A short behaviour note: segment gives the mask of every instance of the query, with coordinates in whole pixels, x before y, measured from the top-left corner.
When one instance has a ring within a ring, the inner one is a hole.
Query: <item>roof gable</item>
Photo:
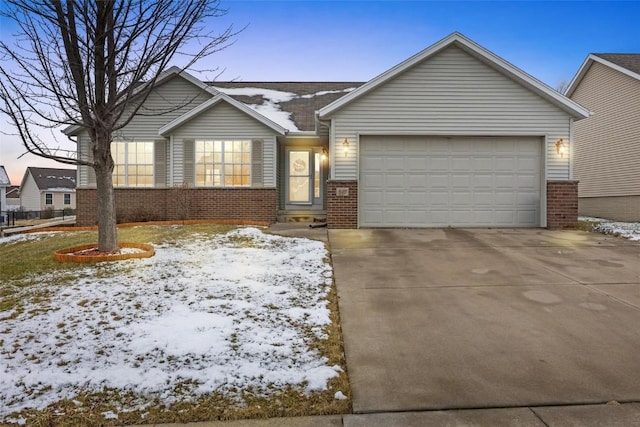
[[[524,87],[576,118],[583,118],[588,117],[589,111],[518,68],[482,47],[459,33],[455,32],[438,42],[374,78],[359,88],[319,110],[320,118],[327,118],[353,101],[383,85],[392,79],[435,55],[450,46],[457,46],[467,53],[483,62]]]
[[[222,93],[217,93],[214,97],[203,103],[186,113],[163,126],[158,131],[159,135],[166,136],[174,130],[188,122],[219,103],[224,102],[232,106],[280,134],[283,135],[287,132],[287,129],[245,105]]]
[[[595,61],[628,76],[640,81],[640,54],[589,54],[570,83],[565,93],[567,97],[571,97]]]
[[[56,189],[62,189],[75,190],[76,186],[76,170],[68,169],[47,168],[29,167],[27,169],[21,186],[23,186],[28,175],[30,174],[34,182],[40,191]]]
[[[181,78],[207,93],[214,96],[218,93],[215,90],[205,83],[196,78],[187,72],[175,66],[173,66],[160,74],[154,85],[154,88],[158,88],[172,79],[177,77]],[[83,127],[79,125],[71,125],[61,131],[65,134],[72,136],[81,131]],[[141,87],[133,91],[132,99],[139,95],[142,90]]]

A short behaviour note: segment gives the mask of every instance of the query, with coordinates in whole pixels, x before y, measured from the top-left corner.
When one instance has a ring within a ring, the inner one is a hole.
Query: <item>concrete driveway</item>
[[[329,230],[329,237],[338,291],[348,367],[356,413],[464,408],[485,408],[640,401],[640,244],[613,237],[574,231],[458,229],[425,229],[421,230]]]

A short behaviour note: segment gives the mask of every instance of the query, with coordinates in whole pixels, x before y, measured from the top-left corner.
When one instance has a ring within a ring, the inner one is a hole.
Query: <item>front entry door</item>
[[[321,150],[313,148],[292,148],[287,150],[286,155],[286,204],[292,207],[297,206],[301,208],[322,209],[323,205],[323,162]]]

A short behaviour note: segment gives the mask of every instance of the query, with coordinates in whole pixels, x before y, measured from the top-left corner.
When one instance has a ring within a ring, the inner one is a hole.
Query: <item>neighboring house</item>
[[[48,209],[60,210],[65,209],[76,209],[76,170],[66,169],[32,167],[28,167],[26,170],[20,186],[20,203],[23,210],[30,211],[40,211]]]
[[[640,221],[640,54],[589,54],[566,91],[567,96],[592,111],[593,116],[575,124],[574,142],[574,175],[579,181],[579,211],[581,215],[600,217],[623,221]]]
[[[7,189],[11,184],[7,173],[4,167],[0,165],[0,212],[8,211],[7,204],[6,195]]]
[[[577,185],[571,175],[571,131],[574,121],[589,116],[587,110],[462,35],[456,32],[366,83],[302,83],[216,82],[207,84],[176,68],[168,69],[144,104],[144,114],[137,115],[113,140],[118,221],[190,218],[264,221],[271,223],[279,219],[325,217],[330,228],[479,226],[486,227],[559,227],[575,225],[577,216]],[[80,166],[79,172],[77,224],[95,224],[95,176],[90,168]],[[80,126],[66,128],[65,134],[77,137],[79,158],[90,159],[88,135]]]
[[[16,211],[20,209],[20,196],[19,192],[20,186],[8,186],[6,192],[6,209],[3,208],[3,210],[12,211]]]

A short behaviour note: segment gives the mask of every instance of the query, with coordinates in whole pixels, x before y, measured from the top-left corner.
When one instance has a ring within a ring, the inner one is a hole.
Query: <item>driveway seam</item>
[[[633,309],[640,311],[640,306],[634,304],[610,294],[603,290],[595,287],[601,285],[601,284],[587,284],[586,287],[592,290],[607,296],[609,298]],[[628,284],[640,286],[640,284],[630,283],[616,283],[622,285]],[[616,285],[613,282],[607,285]],[[608,284],[602,284],[603,286]]]
[[[549,424],[545,422],[545,420],[534,410],[536,409],[532,407],[528,407],[528,408],[533,414],[545,427],[549,427]]]

